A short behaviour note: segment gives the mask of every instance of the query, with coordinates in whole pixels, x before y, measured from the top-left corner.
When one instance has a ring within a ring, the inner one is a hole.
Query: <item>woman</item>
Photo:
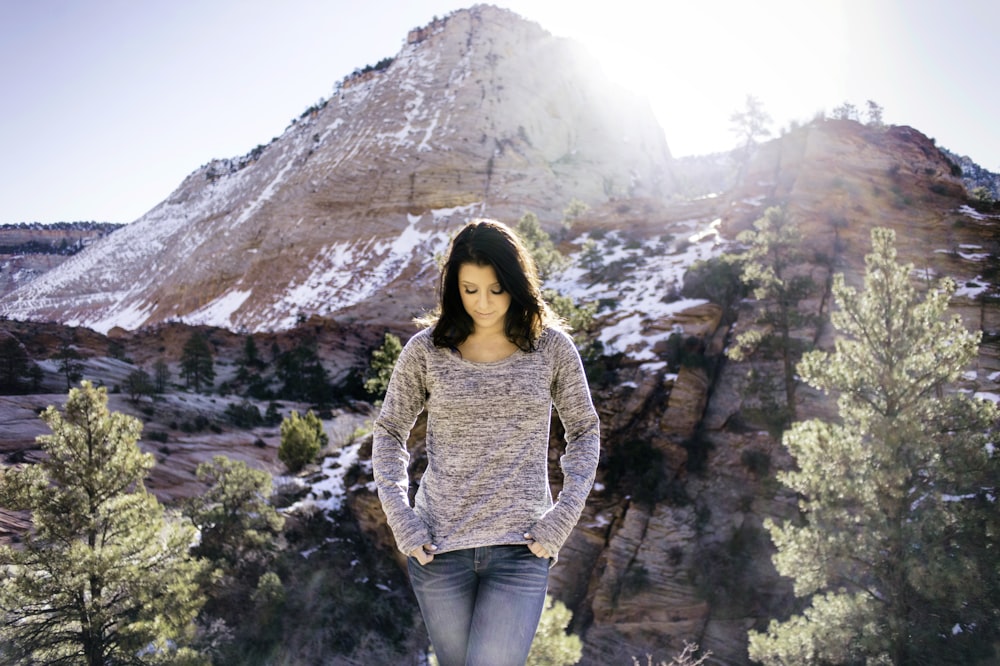
[[[508,227],[494,220],[473,220],[455,237],[441,275],[439,313],[432,325],[416,334],[405,346],[396,365],[374,431],[372,460],[379,496],[399,549],[407,555],[411,582],[440,665],[524,665],[544,605],[549,567],[577,522],[593,483],[599,455],[599,426],[578,352],[541,297],[538,277],[531,258]],[[419,413],[427,409],[426,447],[428,462],[412,507],[408,500],[408,455],[406,442]],[[565,481],[557,501],[553,503],[547,475],[550,421],[553,404],[565,429],[566,449],[560,461]]]

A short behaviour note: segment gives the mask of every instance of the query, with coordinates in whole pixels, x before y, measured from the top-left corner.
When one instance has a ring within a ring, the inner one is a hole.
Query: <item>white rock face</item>
[[[446,250],[449,234],[471,217],[486,215],[513,223],[529,210],[549,224],[558,222],[566,205],[575,198],[592,205],[633,196],[658,198],[673,191],[668,147],[648,105],[612,85],[577,44],[553,36],[507,10],[478,5],[411,32],[404,47],[387,68],[347,77],[329,100],[293,121],[281,137],[237,160],[214,160],[189,176],[171,196],[137,220],[0,301],[0,313],[16,318],[53,320],[106,332],[117,325],[128,330],[173,319],[250,331],[281,330],[310,315],[397,322],[424,312],[433,302],[434,254]]]

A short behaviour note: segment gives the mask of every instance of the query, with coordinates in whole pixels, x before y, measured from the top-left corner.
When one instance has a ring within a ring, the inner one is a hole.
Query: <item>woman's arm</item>
[[[599,418],[593,405],[582,362],[573,342],[566,334],[553,332],[551,341],[554,373],[551,391],[553,402],[565,430],[566,449],[559,462],[564,476],[563,486],[554,505],[530,530],[531,537],[551,554],[556,554],[577,524],[593,485],[600,453],[600,431]]]
[[[393,371],[380,413],[374,424],[372,458],[373,472],[379,498],[399,549],[409,555],[416,549],[431,543],[431,535],[426,525],[409,504],[409,480],[408,469],[410,457],[407,447],[407,442],[411,429],[424,407],[427,393],[425,380],[426,348],[415,335],[403,349]]]

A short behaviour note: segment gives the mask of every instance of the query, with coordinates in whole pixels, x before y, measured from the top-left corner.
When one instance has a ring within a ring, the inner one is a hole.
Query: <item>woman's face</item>
[[[511,295],[501,287],[493,267],[489,265],[482,266],[474,263],[464,263],[458,269],[458,286],[464,308],[473,321],[476,332],[503,331],[506,315],[511,303]]]

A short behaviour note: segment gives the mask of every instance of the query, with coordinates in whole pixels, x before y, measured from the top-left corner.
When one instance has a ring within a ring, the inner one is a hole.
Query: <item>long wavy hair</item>
[[[507,225],[492,219],[478,218],[469,222],[453,239],[446,262],[442,268],[439,287],[439,309],[436,320],[431,319],[433,344],[439,347],[455,348],[467,339],[474,329],[474,322],[463,307],[458,280],[459,269],[464,264],[493,267],[502,289],[510,295],[511,302],[505,318],[504,331],[507,338],[524,352],[535,351],[539,339],[546,325],[558,325],[558,320],[542,298],[539,278],[533,259],[516,235]]]

